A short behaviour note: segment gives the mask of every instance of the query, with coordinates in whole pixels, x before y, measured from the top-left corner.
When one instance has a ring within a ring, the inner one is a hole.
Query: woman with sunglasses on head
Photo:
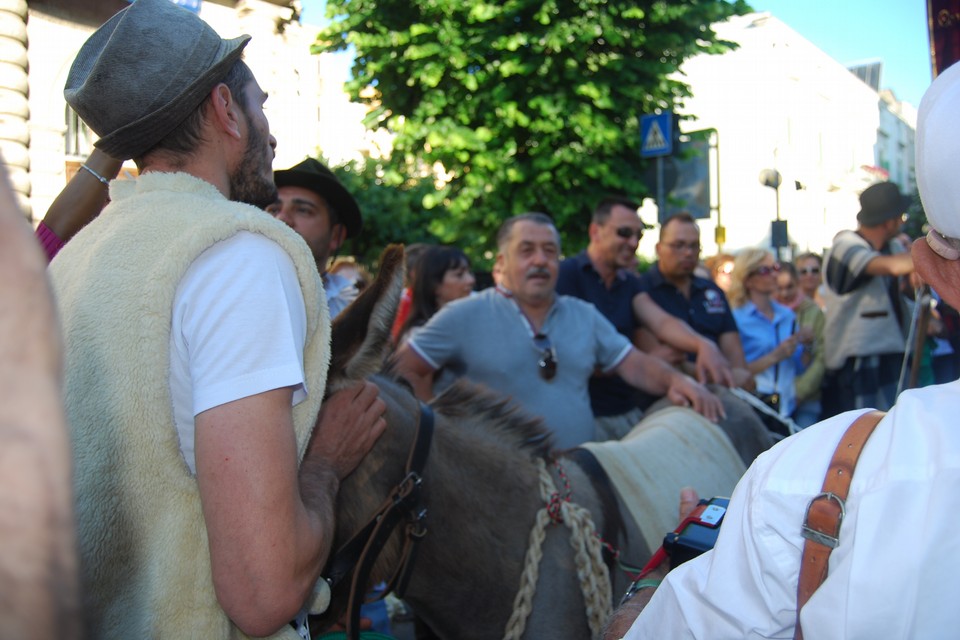
[[[737,255],[731,275],[731,284],[728,296],[740,334],[748,369],[755,377],[757,394],[783,417],[793,414],[796,403],[794,380],[803,367],[801,346],[796,330],[796,315],[788,308],[774,301],[773,297],[777,290],[777,277],[780,267],[769,252],[763,249],[744,249]]]

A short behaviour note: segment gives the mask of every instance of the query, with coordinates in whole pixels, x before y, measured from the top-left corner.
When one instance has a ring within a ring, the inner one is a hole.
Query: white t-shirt
[[[174,300],[170,341],[170,380],[174,418],[184,458],[192,473],[196,473],[194,440],[195,416],[205,410],[239,399],[282,387],[294,386],[293,405],[306,398],[303,352],[306,339],[306,316],[303,298],[293,261],[279,245],[259,234],[243,231],[209,248],[193,262],[178,285]]]
[[[868,440],[854,473],[840,533],[840,543],[830,556],[828,577],[802,609],[801,620],[805,637],[814,639],[934,639],[956,637],[960,628],[960,609],[955,601],[960,590],[960,535],[956,535],[960,505],[960,431],[954,418],[960,411],[960,382],[906,391]],[[795,624],[798,573],[803,543],[801,527],[808,501],[820,492],[827,466],[844,431],[861,412],[855,410],[820,423],[784,440],[758,458],[736,487],[715,548],[671,571],[626,636],[626,640],[677,638],[743,639],[748,638],[792,638]]]

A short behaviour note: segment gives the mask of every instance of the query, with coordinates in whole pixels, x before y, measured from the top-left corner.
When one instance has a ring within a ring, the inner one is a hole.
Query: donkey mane
[[[470,428],[474,434],[486,435],[490,441],[506,448],[524,450],[532,457],[548,457],[553,447],[553,438],[542,419],[528,414],[508,397],[496,393],[484,386],[461,378],[431,401],[431,405],[437,413],[457,422],[458,428]]]

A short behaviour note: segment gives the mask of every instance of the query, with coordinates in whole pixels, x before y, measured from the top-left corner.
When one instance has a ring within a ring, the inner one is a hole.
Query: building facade
[[[47,208],[91,150],[95,137],[64,102],[63,89],[73,59],[86,38],[111,16],[129,4],[125,0],[0,0],[0,150],[25,215],[35,221],[42,218]],[[275,166],[282,169],[321,152],[338,160],[354,156],[363,148],[362,112],[350,111],[336,57],[309,53],[317,29],[299,24],[299,3],[294,0],[174,0],[195,11],[225,38],[245,33],[253,36],[243,55],[269,97],[265,109],[278,142]]]
[[[720,248],[712,242],[718,221],[726,229],[724,250],[733,251],[746,246],[771,246],[771,221],[786,220],[790,241],[796,251],[822,251],[840,229],[855,228],[859,192],[877,180],[891,179],[907,194],[916,190],[913,166],[916,109],[895,100],[889,91],[882,95],[770,13],[753,13],[713,25],[718,37],[740,44],[736,50],[719,56],[701,55],[687,61],[682,68],[683,80],[689,84],[693,94],[678,111],[688,118],[680,122],[683,132],[715,128],[719,140],[714,172],[719,194],[712,219],[702,221],[705,256]],[[777,170],[783,179],[778,189],[762,185],[760,175],[763,170]]]

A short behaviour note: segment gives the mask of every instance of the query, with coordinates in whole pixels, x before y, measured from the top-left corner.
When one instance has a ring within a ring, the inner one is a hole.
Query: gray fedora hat
[[[223,39],[197,15],[167,0],[138,0],[121,10],[91,35],[81,48],[69,72],[64,91],[66,101],[100,137],[94,146],[119,159],[135,158],[149,150],[197,108],[212,88],[223,79],[250,39],[248,35],[232,39]]]

